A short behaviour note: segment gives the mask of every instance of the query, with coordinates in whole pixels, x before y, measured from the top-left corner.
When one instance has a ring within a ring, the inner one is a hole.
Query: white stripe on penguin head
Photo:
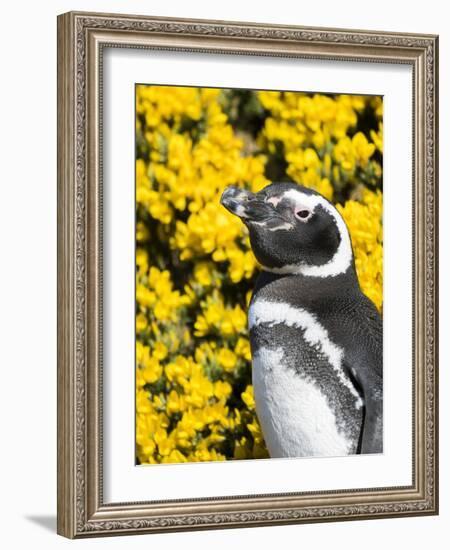
[[[320,195],[306,194],[298,190],[292,189],[283,193],[282,198],[287,198],[293,200],[298,207],[306,207],[313,211],[319,205],[332,216],[337,226],[340,236],[340,243],[337,250],[333,256],[326,264],[320,265],[295,264],[287,265],[279,268],[263,266],[264,270],[279,274],[301,274],[306,276],[327,277],[333,277],[342,273],[345,273],[351,264],[353,255],[350,237],[348,230],[342,217],[333,205]]]

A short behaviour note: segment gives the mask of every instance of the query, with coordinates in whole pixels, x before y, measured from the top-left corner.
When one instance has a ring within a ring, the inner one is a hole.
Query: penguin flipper
[[[362,396],[364,402],[365,410],[361,439],[360,454],[383,453],[383,332],[381,316],[372,302],[362,294],[352,316],[347,317],[347,329],[351,335],[359,341],[364,342],[364,346],[354,348],[354,352],[346,362],[347,370],[352,373],[355,385]]]
[[[377,403],[371,405],[368,410],[367,404],[362,432],[361,445],[360,454],[368,454],[383,453],[383,420],[382,401],[378,401]]]

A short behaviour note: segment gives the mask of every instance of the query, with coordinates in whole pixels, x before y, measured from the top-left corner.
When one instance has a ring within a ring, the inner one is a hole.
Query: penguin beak
[[[229,186],[224,191],[220,201],[223,206],[229,211],[240,218],[244,221],[261,221],[265,220],[269,217],[273,216],[274,211],[271,205],[267,204],[262,199],[252,192],[233,186]]]
[[[241,218],[248,218],[247,211],[248,203],[252,200],[256,199],[256,195],[246,190],[233,186],[229,186],[224,191],[221,197],[220,202],[227,210]]]

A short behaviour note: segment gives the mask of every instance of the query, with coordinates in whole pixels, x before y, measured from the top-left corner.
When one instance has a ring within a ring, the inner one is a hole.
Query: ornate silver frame
[[[58,17],[58,533],[71,538],[106,535],[265,525],[438,514],[437,321],[437,205],[438,36],[311,28],[258,24],[71,12]],[[294,494],[266,495],[176,501],[104,504],[102,497],[102,335],[101,156],[101,106],[99,93],[102,75],[102,50],[104,46],[223,53],[410,64],[413,70],[414,153],[413,157],[414,341],[413,485],[409,486]]]

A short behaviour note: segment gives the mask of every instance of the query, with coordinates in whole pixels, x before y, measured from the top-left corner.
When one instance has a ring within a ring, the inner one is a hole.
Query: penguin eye
[[[312,214],[310,210],[305,209],[301,209],[295,212],[295,214],[296,218],[304,222],[305,221],[306,221],[310,218]]]

